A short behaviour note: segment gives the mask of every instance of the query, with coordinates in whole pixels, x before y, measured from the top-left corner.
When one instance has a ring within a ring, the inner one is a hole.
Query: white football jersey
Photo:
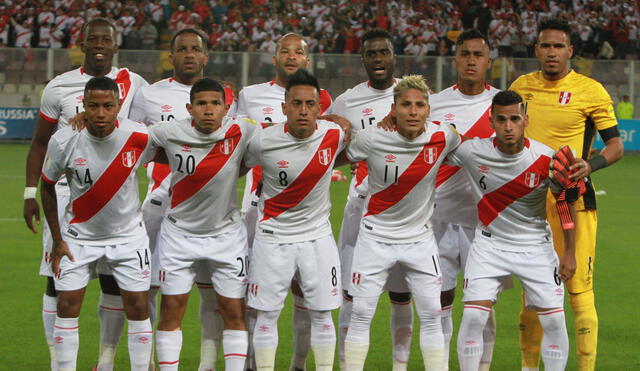
[[[191,117],[186,108],[186,104],[190,102],[190,94],[191,86],[179,83],[172,78],[168,78],[157,82],[151,85],[145,86],[139,89],[134,96],[129,117],[130,119],[143,122],[148,125],[151,125],[159,122],[179,120],[187,120]],[[148,164],[147,169],[147,178],[149,182],[147,190],[147,200],[151,197],[157,201],[164,202],[168,200],[170,183],[170,170],[168,165],[153,162]]]
[[[66,72],[57,76],[47,84],[43,92],[40,108],[40,116],[47,121],[62,127],[67,126],[69,119],[73,117],[80,112],[84,112],[83,102],[85,85],[93,77],[85,73],[82,67]],[[128,118],[133,98],[136,92],[140,87],[148,85],[146,81],[140,76],[130,71],[126,68],[114,68],[105,76],[114,80],[117,84],[119,88],[119,94],[121,106],[118,118]]]
[[[65,173],[72,197],[67,205],[61,230],[65,239],[79,244],[90,245],[110,245],[127,243],[147,234],[142,221],[136,171],[139,165],[152,159],[156,152],[145,125],[126,119],[120,119],[115,130],[105,138],[93,137],[87,130],[75,131],[69,127],[62,128],[53,135],[49,143],[42,173],[42,179],[52,185]]]
[[[337,124],[318,120],[316,130],[309,138],[298,139],[289,134],[286,125],[276,125],[258,131],[249,144],[246,162],[247,167],[262,166],[262,189],[258,209],[258,224],[255,238],[268,243],[290,243],[314,240],[332,233],[329,217],[331,207],[330,196],[331,175],[336,157],[345,147],[344,133]]]
[[[429,97],[431,109],[430,120],[449,123],[453,125],[460,134],[472,138],[486,138],[492,136],[494,132],[490,125],[490,108],[493,97],[499,90],[487,84],[485,89],[481,94],[470,96],[462,94],[455,85]],[[476,225],[476,209],[469,185],[464,174],[460,171],[460,167],[443,164],[439,170],[436,182],[436,211],[432,218],[442,221],[472,227]]]
[[[273,80],[269,82],[247,86],[240,91],[238,101],[229,111],[228,116],[239,118],[247,118],[257,123],[265,122],[272,123],[282,123],[286,121],[286,117],[282,110],[282,103],[284,103],[285,88],[278,85]],[[247,174],[242,207],[243,212],[247,210],[258,200],[255,192],[261,179],[261,168],[254,168]],[[325,90],[321,88],[320,97],[321,110],[324,114],[331,104],[331,95]]]
[[[184,120],[177,120],[152,126],[149,130],[154,143],[165,150],[171,170],[170,202],[163,222],[167,227],[177,230],[179,234],[197,236],[214,236],[239,227],[241,220],[237,206],[236,185],[248,142],[255,126],[243,120],[237,122],[227,117],[219,129],[210,134],[202,133],[194,128],[191,118]]]
[[[522,251],[545,247],[551,239],[551,233],[546,220],[546,200],[548,188],[551,186],[554,192],[562,191],[548,179],[550,163],[554,153],[552,149],[536,141],[525,139],[525,147],[520,153],[513,155],[505,154],[498,149],[494,138],[466,140],[449,156],[447,162],[453,165],[461,166],[468,179],[477,208],[477,228],[482,229],[483,233],[488,234],[496,241],[496,247],[504,250],[515,251]]]
[[[408,243],[422,241],[432,232],[429,221],[433,213],[436,176],[439,167],[449,152],[459,144],[461,139],[455,130],[448,124],[427,122],[425,132],[412,140],[408,140],[396,131],[390,132],[376,126],[368,127],[358,133],[347,148],[347,157],[352,161],[367,161],[369,170],[368,194],[359,232],[371,239],[385,243]]]
[[[336,114],[345,118],[350,121],[353,137],[359,131],[379,122],[390,112],[393,101],[393,90],[397,81],[394,81],[393,87],[383,90],[379,90],[372,87],[368,81],[359,84],[339,95],[328,110],[327,114]],[[352,198],[358,195],[366,196],[367,192],[367,162],[361,162],[351,182],[349,193]]]

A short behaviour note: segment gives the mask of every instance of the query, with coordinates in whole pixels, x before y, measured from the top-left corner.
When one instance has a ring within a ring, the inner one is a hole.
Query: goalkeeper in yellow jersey
[[[593,172],[611,165],[622,157],[623,149],[611,98],[602,85],[596,81],[569,69],[567,63],[573,52],[570,35],[571,29],[566,21],[552,19],[540,23],[535,51],[541,69],[518,78],[509,88],[518,92],[524,99],[529,119],[526,136],[549,146],[555,150],[564,145],[568,145],[576,155],[577,161],[572,167],[573,179],[585,178],[587,192],[574,203],[577,212],[576,249],[577,270],[574,277],[565,282],[574,314],[579,370],[594,370],[597,346],[598,320],[594,302],[593,283],[597,220],[594,188],[589,176]],[[538,370],[542,331],[535,311],[523,310],[520,317],[521,333],[522,371]],[[547,200],[547,216],[553,231],[555,249],[559,256],[563,255],[563,234],[554,199],[550,194]],[[599,154],[591,156],[590,151],[597,130],[606,145]]]

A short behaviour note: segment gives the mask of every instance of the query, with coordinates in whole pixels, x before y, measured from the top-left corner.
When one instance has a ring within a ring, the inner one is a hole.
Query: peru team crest
[[[527,172],[525,175],[525,183],[528,187],[533,188],[537,187],[539,185],[540,181],[540,174],[539,174],[532,172]]]
[[[331,148],[327,148],[323,149],[318,152],[318,156],[320,164],[326,166],[330,164],[332,157],[332,153]]]
[[[559,94],[559,96],[558,101],[560,105],[565,105],[569,103],[571,99],[573,93],[565,91],[561,91]]]
[[[221,143],[220,148],[220,152],[224,154],[224,155],[228,155],[233,152],[234,148],[234,142],[233,138],[227,138]]]
[[[424,149],[424,161],[429,164],[434,164],[436,161],[438,157],[438,151],[437,147],[432,147]]]
[[[127,151],[122,154],[122,163],[125,167],[130,168],[134,166],[137,161],[137,155],[136,151]]]

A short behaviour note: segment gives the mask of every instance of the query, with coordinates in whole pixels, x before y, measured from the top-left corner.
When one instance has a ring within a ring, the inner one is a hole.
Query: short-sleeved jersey
[[[529,119],[529,124],[525,131],[525,135],[529,138],[540,142],[556,150],[563,145],[567,145],[579,156],[585,159],[589,158],[596,131],[610,128],[617,125],[612,100],[603,86],[595,80],[571,70],[565,77],[557,81],[549,81],[545,79],[540,71],[527,74],[520,77],[511,85],[511,89],[516,91],[522,96],[527,108]],[[577,201],[575,206],[577,210],[585,209],[595,209],[595,196],[591,182],[587,182],[588,191]]]
[[[47,121],[62,127],[67,126],[69,119],[73,117],[78,113],[84,111],[83,102],[85,85],[93,77],[85,73],[83,68],[81,68],[66,72],[57,76],[47,84],[43,92],[40,109],[40,116]],[[126,68],[114,68],[105,76],[114,80],[118,84],[121,107],[118,118],[128,118],[133,97],[139,88],[147,85],[147,82],[140,76],[130,71]]]
[[[525,139],[525,145],[522,151],[514,155],[505,154],[497,148],[496,138],[465,140],[448,158],[448,162],[461,167],[466,175],[477,207],[477,227],[490,235],[500,249],[512,251],[525,251],[547,246],[552,236],[546,220],[546,197],[550,185],[555,192],[561,191],[548,179],[549,167],[554,151],[550,148],[536,141]]]
[[[337,156],[345,147],[344,133],[340,127],[334,123],[318,120],[316,129],[312,135],[304,139],[299,139],[291,135],[287,129],[287,124],[273,126],[258,131],[249,144],[246,162],[247,167],[262,166],[262,189],[258,209],[258,224],[255,239],[271,243],[290,243],[314,240],[332,234],[329,216],[331,207],[330,196],[331,173]]]
[[[148,161],[154,156],[155,150],[149,136],[145,125],[125,119],[120,119],[115,130],[105,138],[93,137],[87,130],[75,131],[68,127],[63,128],[55,133],[50,140],[42,172],[42,180],[53,184],[65,173],[72,198],[65,211],[64,222],[61,228],[64,239],[86,245],[109,245],[129,242],[146,233],[141,215],[136,171],[139,165]]]
[[[380,90],[373,88],[368,81],[359,84],[339,95],[328,110],[327,114],[336,114],[345,118],[351,122],[352,135],[356,135],[358,131],[370,126],[378,123],[390,112],[393,101],[393,92],[396,82],[388,89]],[[366,162],[361,162],[358,167],[356,174],[352,179],[349,192],[351,198],[359,195],[366,196],[367,192],[367,175],[368,171]]]
[[[463,94],[455,85],[429,97],[429,101],[431,109],[430,120],[449,123],[453,125],[460,134],[472,138],[484,138],[492,136],[494,132],[490,125],[490,110],[492,99],[499,90],[487,84],[482,93],[471,96]],[[435,200],[436,208],[433,218],[442,221],[470,227],[474,227],[476,223],[476,208],[470,191],[470,187],[464,174],[460,171],[460,167],[443,164],[439,169],[436,184],[436,196]]]
[[[241,220],[237,207],[236,184],[248,141],[252,134],[254,125],[250,124],[243,120],[237,122],[227,117],[219,129],[208,135],[197,130],[190,118],[161,123],[150,128],[150,134],[154,143],[165,150],[171,170],[170,204],[163,222],[166,226],[184,235],[201,236],[219,235],[240,226]]]
[[[427,122],[425,131],[413,140],[406,139],[396,131],[386,131],[376,126],[371,126],[359,132],[347,147],[347,157],[352,161],[367,161],[369,172],[368,176],[369,182],[365,209],[360,228],[360,232],[368,238],[385,243],[409,243],[424,240],[431,232],[430,221],[434,208],[435,185],[438,169],[449,152],[459,144],[461,139],[453,127],[445,123]]]
[[[157,82],[151,85],[145,86],[139,89],[134,96],[129,117],[130,119],[143,122],[148,125],[164,121],[183,120],[189,120],[191,116],[186,108],[186,104],[190,102],[190,94],[191,86],[179,83],[172,78],[168,78]],[[168,165],[153,162],[148,164],[147,169],[147,177],[149,181],[146,198],[152,197],[157,200],[167,200],[170,184],[170,170]]]

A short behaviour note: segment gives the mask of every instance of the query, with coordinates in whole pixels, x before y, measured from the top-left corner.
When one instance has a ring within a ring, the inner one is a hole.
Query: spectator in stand
[[[624,94],[622,101],[617,104],[615,109],[616,117],[619,119],[633,119],[634,115],[634,108],[633,104],[629,100],[629,96]]]
[[[152,22],[152,18],[146,18],[143,25],[139,30],[141,38],[142,49],[147,50],[152,50],[156,49],[156,42],[158,35],[157,29]]]

